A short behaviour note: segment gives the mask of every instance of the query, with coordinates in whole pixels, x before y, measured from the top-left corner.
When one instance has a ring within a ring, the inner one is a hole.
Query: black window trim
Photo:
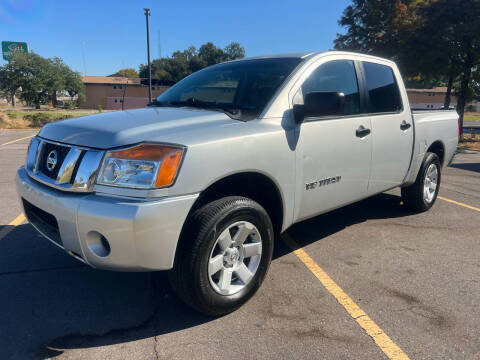
[[[354,62],[354,68],[356,75],[360,101],[360,112],[359,114],[327,116],[315,117],[306,117],[303,122],[313,122],[326,120],[330,120],[365,117],[370,117],[402,114],[405,110],[404,102],[398,81],[394,70],[391,66],[371,61],[346,59],[335,59],[324,62],[315,68],[312,73],[319,67],[329,62],[342,60]],[[370,103],[363,63],[365,62],[371,63],[389,67],[391,69],[394,79],[399,91],[402,109],[392,112],[378,112],[374,113],[370,112]]]
[[[404,102],[403,101],[402,94],[400,90],[400,86],[393,68],[391,66],[371,61],[360,60],[362,61],[356,61],[360,69],[361,76],[361,80],[363,91],[363,96],[365,99],[366,109],[365,115],[371,117],[375,116],[392,115],[397,115],[402,114],[405,110]],[[364,67],[364,63],[368,63],[385,66],[389,68],[392,72],[393,77],[396,85],[398,89],[401,103],[401,109],[397,111],[381,112],[374,112],[376,113],[371,112],[370,102],[365,73]]]

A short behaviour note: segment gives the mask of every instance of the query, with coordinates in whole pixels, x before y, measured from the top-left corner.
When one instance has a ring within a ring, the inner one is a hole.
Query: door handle
[[[406,122],[405,120],[401,123],[400,128],[403,132],[404,131],[410,128],[411,126],[411,124]]]
[[[363,125],[359,125],[361,126],[356,130],[356,136],[362,138],[370,134],[371,132],[371,130],[367,128],[366,129]]]

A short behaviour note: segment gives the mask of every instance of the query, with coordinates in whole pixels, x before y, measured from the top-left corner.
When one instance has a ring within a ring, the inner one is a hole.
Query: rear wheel
[[[440,186],[441,176],[441,166],[440,161],[437,155],[433,153],[427,153],[416,180],[413,185],[401,188],[402,198],[406,206],[415,211],[420,212],[426,211],[432,207],[437,197]]]
[[[174,268],[170,271],[169,278],[175,293],[186,303],[204,314],[216,316],[225,314],[235,310],[247,301],[259,288],[267,272],[271,260],[273,249],[273,228],[267,213],[260,205],[251,199],[240,197],[227,197],[212,202],[195,211],[191,216],[183,233]]]

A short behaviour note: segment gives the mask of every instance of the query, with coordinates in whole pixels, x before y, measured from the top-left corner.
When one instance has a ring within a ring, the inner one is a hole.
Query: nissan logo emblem
[[[49,171],[53,171],[57,163],[58,156],[56,150],[52,150],[48,155],[46,160],[46,164],[47,168]]]

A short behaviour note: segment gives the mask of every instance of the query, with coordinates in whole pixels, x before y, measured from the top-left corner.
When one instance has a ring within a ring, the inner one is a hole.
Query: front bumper
[[[172,268],[176,249],[181,230],[188,214],[199,194],[153,199],[146,199],[115,197],[98,194],[72,193],[57,190],[31,179],[22,166],[17,172],[16,181],[17,192],[21,198],[27,218],[45,237],[71,254],[93,267],[121,271],[134,271],[167,270]],[[58,238],[52,235],[54,228],[57,228]],[[44,223],[51,224],[45,228],[38,225]]]

